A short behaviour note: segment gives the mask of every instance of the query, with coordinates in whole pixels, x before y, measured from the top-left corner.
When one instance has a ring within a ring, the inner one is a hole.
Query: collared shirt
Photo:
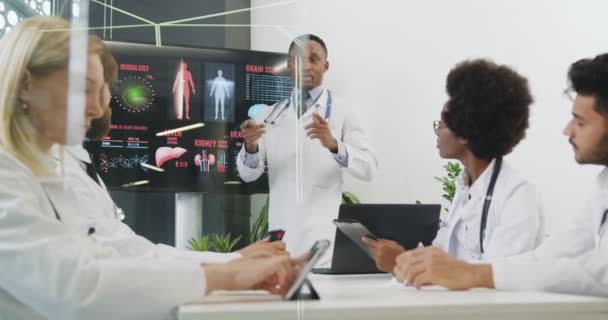
[[[574,217],[563,230],[551,236],[536,250],[500,261],[494,262],[492,266],[495,288],[500,289],[531,290],[542,290],[574,294],[603,296],[608,297],[608,235],[605,228],[601,226],[604,212],[608,209],[608,169],[604,169],[598,178],[598,190],[586,203],[584,210]]]
[[[348,154],[344,146],[343,142],[338,139],[336,139],[338,145],[338,149],[337,153],[331,153],[332,156],[340,166],[340,167],[344,168],[348,167]],[[323,86],[318,86],[308,91],[309,94],[307,98],[304,102],[307,111],[313,104],[313,103],[319,99],[324,90]],[[243,163],[250,168],[257,168],[259,161],[259,157],[257,152],[253,153],[245,152],[243,155]],[[292,95],[293,96],[297,89],[293,88]]]
[[[314,101],[318,101],[319,97],[323,93],[324,89],[322,86],[318,86],[314,88],[313,88],[308,91],[308,95],[307,99],[304,100],[304,103],[307,111],[311,106],[312,106]],[[296,90],[295,88],[294,91]]]

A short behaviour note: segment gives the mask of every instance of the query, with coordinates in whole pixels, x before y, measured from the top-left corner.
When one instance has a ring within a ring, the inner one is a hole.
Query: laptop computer
[[[353,219],[359,221],[378,237],[395,241],[407,249],[415,249],[420,241],[425,245],[430,245],[435,238],[439,225],[439,217],[441,205],[437,204],[341,204],[338,219]],[[320,274],[348,274],[371,273],[382,273],[376,267],[374,260],[356,244],[338,229],[336,233],[331,268],[314,268],[312,272]]]

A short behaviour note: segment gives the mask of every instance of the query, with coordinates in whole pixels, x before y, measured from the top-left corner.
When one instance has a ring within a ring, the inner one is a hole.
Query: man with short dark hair
[[[397,258],[397,265],[394,270],[398,278],[419,287],[425,285],[434,284],[453,289],[464,289],[476,287],[483,287],[512,290],[538,290],[587,295],[608,296],[608,167],[598,177],[598,192],[590,198],[585,209],[561,232],[550,237],[537,249],[523,254],[497,261],[491,264],[469,264],[449,256],[439,248],[433,247],[404,253]],[[564,129],[564,133],[573,147],[576,161],[581,164],[596,164],[608,166],[608,54],[604,54],[591,59],[582,59],[572,64],[568,74],[571,90],[577,94],[573,101],[572,118]]]
[[[296,38],[289,46],[288,68],[295,86],[290,97],[260,111],[253,119],[243,122],[240,129],[246,141],[237,158],[237,167],[242,179],[247,182],[257,180],[263,173],[267,162],[270,190],[269,229],[285,229],[285,241],[289,252],[297,254],[305,252],[318,239],[334,240],[335,228],[331,221],[337,217],[343,185],[342,173],[345,171],[362,180],[372,180],[377,168],[377,162],[366,133],[353,111],[347,105],[336,100],[331,91],[323,87],[323,78],[329,67],[327,45],[317,36],[308,34]],[[332,254],[327,254],[319,265],[325,265]]]

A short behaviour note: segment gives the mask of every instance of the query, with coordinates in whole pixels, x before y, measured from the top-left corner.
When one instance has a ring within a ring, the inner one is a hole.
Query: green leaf
[[[266,234],[268,230],[268,217],[269,199],[267,196],[265,204],[260,211],[256,219],[251,227],[249,237],[249,242],[252,243],[256,242],[262,239]],[[342,203],[355,204],[361,203],[357,196],[350,192],[342,192]]]
[[[451,203],[453,200],[456,189],[455,182],[461,172],[462,168],[459,162],[449,162],[442,167],[446,170],[446,177],[440,177],[442,178],[434,177],[434,179],[442,183],[442,191],[445,193],[441,196],[447,200]]]
[[[197,239],[193,238],[188,241],[188,249],[194,251],[209,251],[211,248],[211,244],[210,239],[208,235],[204,235]]]
[[[251,227],[249,238],[250,243],[256,242],[262,239],[268,230],[268,217],[269,199],[267,196],[265,204],[260,211],[254,223]]]
[[[350,192],[343,192],[342,195],[342,203],[347,204],[359,204],[360,202],[360,201],[357,196]]]
[[[232,242],[230,242],[226,252],[232,252],[235,246],[237,245],[241,238],[241,236],[238,236],[238,237],[232,240]]]
[[[228,233],[223,236],[216,234],[212,234],[211,239],[212,247],[214,248],[216,252],[227,253],[232,251],[232,250],[238,242],[240,240],[241,236],[237,237],[236,239],[232,239],[232,237],[230,233]]]

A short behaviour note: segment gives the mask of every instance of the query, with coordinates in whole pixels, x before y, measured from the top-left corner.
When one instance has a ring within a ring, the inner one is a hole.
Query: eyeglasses
[[[434,131],[438,131],[441,127],[442,128],[446,127],[443,121],[439,120],[435,120],[434,122],[433,120],[433,127]]]

